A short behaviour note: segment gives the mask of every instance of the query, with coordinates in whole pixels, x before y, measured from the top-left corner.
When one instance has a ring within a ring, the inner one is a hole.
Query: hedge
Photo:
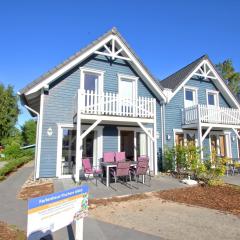
[[[27,156],[23,156],[19,158],[10,160],[10,161],[0,169],[0,181],[5,179],[6,176],[12,172],[16,170],[23,165],[28,162],[32,160],[33,158],[33,156],[29,155]]]

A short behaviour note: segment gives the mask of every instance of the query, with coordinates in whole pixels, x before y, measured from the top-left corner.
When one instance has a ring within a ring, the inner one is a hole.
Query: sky
[[[208,54],[214,63],[218,63],[230,58],[233,62],[236,70],[240,71],[240,0],[203,0],[199,1],[189,0],[170,0],[166,1],[156,0],[123,0],[119,1],[109,0],[96,1],[66,0],[16,1],[0,1],[0,83],[13,85],[16,92],[32,81],[82,48],[115,26],[156,78],[162,79],[176,71],[204,54]],[[19,118],[18,126],[23,124],[25,120],[29,119],[30,115],[21,107],[22,113]]]

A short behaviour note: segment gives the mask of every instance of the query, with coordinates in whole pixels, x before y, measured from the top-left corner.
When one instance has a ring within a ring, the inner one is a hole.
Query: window
[[[97,92],[103,92],[103,79],[104,71],[97,70],[93,69],[83,68],[79,68],[81,69],[81,73],[80,88],[85,90]]]
[[[193,91],[191,90],[186,90],[186,100],[193,101]]]
[[[194,134],[188,133],[186,133],[186,136],[187,146],[195,146],[195,134],[193,133]]]
[[[193,106],[197,104],[197,88],[191,87],[188,87],[184,88],[184,107],[187,107],[185,108]]]
[[[175,136],[175,141],[176,145],[184,146],[184,134],[182,133],[177,133]]]
[[[119,94],[122,98],[129,99],[133,100],[133,99],[137,98],[137,83],[138,77],[133,76],[129,76],[120,74],[118,74],[118,76],[119,82],[118,80],[119,88]]]
[[[90,90],[96,91],[98,88],[98,80],[99,76],[95,74],[91,73],[85,73],[84,76],[84,88],[85,90],[89,90],[92,91]]]
[[[196,135],[195,131],[182,131],[184,132],[179,132],[175,133],[175,143],[176,145],[185,146],[195,146],[196,142]]]
[[[218,92],[214,91],[207,90],[207,104],[211,106],[216,106],[220,105],[218,103]]]

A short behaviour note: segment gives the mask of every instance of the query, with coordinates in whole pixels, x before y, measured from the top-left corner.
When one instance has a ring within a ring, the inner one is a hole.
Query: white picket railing
[[[199,121],[203,123],[227,124],[232,125],[240,125],[240,110],[236,109],[220,107],[211,106],[203,105],[199,104],[199,105],[192,106],[187,108],[184,108],[182,112],[182,123],[185,124],[189,124],[196,123]]]
[[[113,116],[133,117],[148,118],[154,118],[154,109],[156,100],[153,98],[139,97],[135,99],[129,99],[123,98],[116,93],[107,92],[101,93],[95,93],[97,92],[86,90],[88,91],[80,91],[78,92],[80,99],[80,106],[77,106],[77,99],[76,97],[74,110],[76,114],[77,107],[79,107],[81,113],[84,114],[106,115]]]

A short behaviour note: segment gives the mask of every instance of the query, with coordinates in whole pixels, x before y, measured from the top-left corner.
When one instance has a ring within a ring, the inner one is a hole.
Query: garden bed
[[[20,230],[13,226],[7,224],[1,221],[0,222],[0,240],[24,240],[26,239],[26,235],[25,232]]]
[[[27,163],[31,161],[34,158],[31,156],[23,156],[17,159],[8,160],[4,166],[0,169],[0,181],[4,180],[5,178],[13,172],[15,171],[22,166]]]
[[[240,216],[240,187],[236,186],[226,185],[220,186],[200,186],[178,189],[161,191],[153,194],[161,199],[163,199],[183,203],[187,204],[200,206],[202,207],[214,209],[234,214]]]
[[[54,192],[54,188],[52,180],[48,179],[39,179],[34,181],[33,176],[32,174],[26,182],[25,182],[21,188],[20,192],[18,194],[18,199],[26,200],[28,199],[37,197],[53,193]]]
[[[200,186],[161,191],[148,193],[144,193],[133,195],[118,197],[114,197],[106,199],[89,199],[90,209],[93,209],[99,206],[105,206],[110,205],[113,203],[117,203],[131,201],[139,201],[147,199],[152,200],[150,199],[156,197],[162,200],[168,200],[181,203],[219,210],[226,213],[231,213],[235,215],[240,216],[240,187],[236,186],[228,185],[224,185],[220,186]]]

